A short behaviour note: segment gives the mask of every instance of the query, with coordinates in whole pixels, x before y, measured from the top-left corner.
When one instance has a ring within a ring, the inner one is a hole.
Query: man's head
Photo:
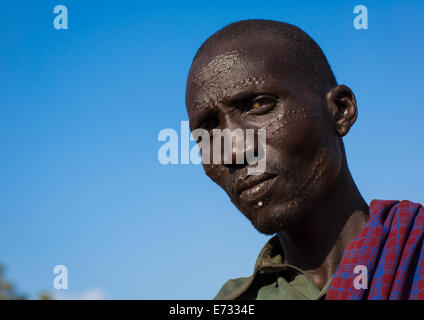
[[[220,129],[266,129],[266,169],[264,174],[259,176],[247,176],[248,163],[238,164],[203,164],[208,176],[225,190],[232,201],[260,232],[270,234],[293,228],[307,218],[326,197],[346,165],[342,139],[356,119],[357,113],[355,98],[350,89],[337,83],[325,57],[318,45],[307,35],[295,26],[275,21],[259,20],[248,20],[231,24],[214,34],[201,46],[194,59],[188,76],[186,102],[191,130],[202,128],[207,130]]]

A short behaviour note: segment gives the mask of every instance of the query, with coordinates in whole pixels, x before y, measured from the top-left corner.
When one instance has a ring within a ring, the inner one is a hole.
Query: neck
[[[311,276],[319,288],[323,288],[330,279],[336,270],[341,260],[344,251],[349,243],[358,235],[368,219],[368,206],[362,197],[347,167],[346,162],[344,162],[341,172],[330,193],[314,211],[310,213],[302,224],[297,230],[289,232],[286,231],[278,233],[285,257],[286,262],[303,270]]]

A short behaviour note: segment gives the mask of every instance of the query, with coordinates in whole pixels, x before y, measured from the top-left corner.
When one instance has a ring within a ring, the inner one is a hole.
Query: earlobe
[[[357,119],[357,106],[355,97],[351,89],[344,85],[338,85],[330,90],[327,94],[327,104],[335,126],[337,133],[342,137],[346,135],[349,131],[351,127]]]

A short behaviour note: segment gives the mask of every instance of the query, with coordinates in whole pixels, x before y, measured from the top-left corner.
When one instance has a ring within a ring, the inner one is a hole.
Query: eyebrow
[[[240,91],[230,95],[225,96],[221,99],[223,104],[228,106],[235,105],[246,100],[255,96],[261,92],[258,91],[246,90],[242,90]]]
[[[246,92],[246,88],[251,88],[260,85],[264,83],[264,77],[249,77],[242,80],[232,82],[224,87],[218,90],[215,86],[212,86],[205,84],[203,89],[207,91],[213,90],[215,96],[219,97],[216,102],[228,101],[234,97],[237,99],[242,96],[246,96],[250,94]],[[205,99],[201,100],[195,100],[193,108],[201,107],[205,104],[210,103]],[[226,92],[231,89],[235,90],[239,89],[239,92],[228,94]]]
[[[208,98],[194,101],[193,106],[191,109],[191,113],[196,113],[196,117],[201,120],[195,120],[196,127],[200,124],[207,115],[206,114],[210,112],[215,108],[217,104],[221,103],[228,107],[242,102],[259,94],[264,93],[265,89],[258,90],[258,86],[263,84],[265,77],[259,76],[255,77],[248,77],[242,80],[232,82],[216,92],[212,86],[205,85],[206,88],[203,90],[209,91],[214,90],[214,94],[217,98],[216,99]],[[232,93],[227,91],[232,89]]]
[[[260,85],[264,83],[264,77],[249,77],[235,82],[233,82],[229,85],[224,87],[222,90],[224,91],[230,89],[243,89]]]
[[[205,100],[203,101],[195,101],[191,109],[191,113],[196,112],[196,113],[200,112],[204,112],[204,110],[210,111],[208,110],[213,109],[215,104],[211,102]]]
[[[201,129],[205,127],[203,126],[213,119],[208,117],[210,116],[206,113],[202,113],[194,119],[192,120],[192,124],[191,128],[192,131],[197,129]]]
[[[244,90],[234,94],[225,96],[217,101],[213,103],[204,101],[205,102],[196,102],[192,109],[191,114],[196,114],[192,121],[193,123],[193,128],[198,128],[208,117],[217,112],[216,103],[220,103],[227,107],[232,107],[239,108],[242,103],[252,98],[259,94],[248,90],[250,91]]]
[[[251,91],[243,90],[234,94],[229,94],[225,95],[221,94],[219,98],[215,101],[201,100],[195,101],[191,109],[191,113],[194,113],[202,115],[206,113],[212,112],[216,107],[217,104],[222,104],[228,107],[239,103],[257,94]]]

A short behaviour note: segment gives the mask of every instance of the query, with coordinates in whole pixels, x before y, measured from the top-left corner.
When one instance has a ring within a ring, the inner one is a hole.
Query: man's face
[[[275,42],[265,37],[242,37],[225,43],[198,57],[191,67],[187,85],[186,102],[191,130],[202,128],[209,130],[218,129],[266,129],[266,168],[264,174],[257,176],[247,175],[248,163],[242,164],[203,164],[206,174],[226,191],[232,201],[260,232],[270,234],[286,230],[302,222],[325,197],[337,178],[341,168],[342,160],[341,147],[333,126],[332,119],[328,111],[325,92],[321,94],[312,89],[307,78],[312,76],[300,57],[282,41]]]

